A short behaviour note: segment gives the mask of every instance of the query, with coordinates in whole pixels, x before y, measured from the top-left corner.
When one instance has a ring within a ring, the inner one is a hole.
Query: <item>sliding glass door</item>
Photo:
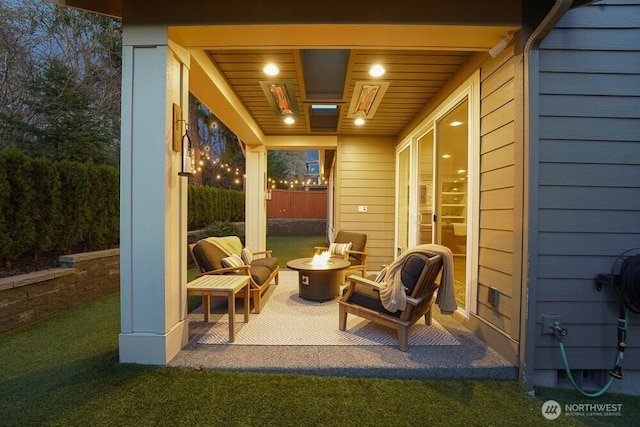
[[[396,256],[407,250],[414,245],[410,238],[409,231],[411,227],[410,220],[410,197],[411,189],[410,185],[411,167],[411,147],[407,146],[401,151],[397,157],[397,187],[396,191],[397,195],[396,212],[397,212],[396,227]]]
[[[468,226],[467,214],[468,210],[467,202],[468,188],[468,101],[465,99],[436,122],[437,147],[436,176],[438,192],[436,198],[438,200],[436,220],[436,241],[440,244],[449,248],[454,256],[454,272],[457,302],[460,307],[465,307],[466,297],[466,262]]]
[[[426,244],[434,242],[434,232],[433,228],[434,210],[434,164],[434,133],[431,129],[427,134],[418,139],[417,144],[419,160],[417,168],[419,194],[418,209],[417,244]]]
[[[468,96],[460,96],[456,102],[452,102],[448,107],[436,113],[431,121],[423,128],[424,130],[408,140],[397,152],[396,247],[397,255],[416,245],[434,243],[448,247],[453,255],[455,287],[457,303],[460,308],[466,309],[471,295],[467,292],[470,267],[468,265],[468,249],[470,245],[469,218],[471,188],[469,184],[469,169],[473,167],[471,161],[470,103]]]

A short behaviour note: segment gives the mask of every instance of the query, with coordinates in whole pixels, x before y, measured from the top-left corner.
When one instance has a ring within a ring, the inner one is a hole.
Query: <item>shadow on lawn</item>
[[[139,365],[119,364],[118,350],[114,349],[107,352],[68,363],[39,370],[31,370],[17,375],[13,378],[0,381],[0,408],[4,421],[10,420],[17,425],[37,425],[54,423],[88,402],[135,380],[153,367]]]

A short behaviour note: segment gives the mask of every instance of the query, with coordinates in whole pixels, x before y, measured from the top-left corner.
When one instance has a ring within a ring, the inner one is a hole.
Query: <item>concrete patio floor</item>
[[[517,380],[517,368],[511,364],[458,323],[452,316],[441,315],[438,308],[434,307],[433,318],[449,331],[462,345],[410,346],[407,352],[400,351],[397,346],[290,346],[210,345],[197,343],[194,337],[198,335],[197,327],[190,325],[190,341],[176,357],[170,362],[169,366],[256,372],[273,372],[335,376],[401,378],[487,378]],[[194,319],[203,315],[191,313],[189,318]]]

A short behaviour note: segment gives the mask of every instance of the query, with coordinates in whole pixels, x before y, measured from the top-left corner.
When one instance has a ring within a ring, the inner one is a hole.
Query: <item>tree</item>
[[[228,128],[194,96],[190,93],[189,104],[189,123],[197,123],[196,127],[189,125],[191,142],[197,147],[196,154],[196,161],[199,166],[199,172],[194,181],[201,184],[219,188],[240,190],[244,189],[245,159],[242,144],[234,133]],[[267,154],[267,174],[272,184],[279,188],[290,188],[297,180],[299,188],[303,186],[308,175],[308,166],[310,161],[306,151],[292,150],[269,150]]]
[[[37,63],[33,58],[32,52],[36,51],[40,37],[35,35],[35,27],[28,11],[23,5],[18,6],[0,3],[0,17],[3,23],[0,27],[0,118],[10,119],[19,116],[24,116],[29,113],[24,110],[22,102],[24,91],[24,82],[35,70]],[[7,145],[4,138],[0,138],[0,148]]]
[[[35,119],[32,124],[21,123],[24,137],[16,142],[16,146],[31,157],[44,157],[57,161],[66,159],[81,162],[92,160],[99,164],[114,164],[114,149],[109,128],[105,128],[104,122],[92,112],[93,94],[89,87],[81,82],[76,71],[65,64],[59,58],[52,58],[27,84],[27,98],[25,102]]]
[[[282,189],[299,187],[303,186],[308,170],[307,166],[309,162],[305,151],[295,150],[269,150],[268,155],[267,174],[272,186]]]
[[[234,133],[228,128],[209,110],[194,97],[190,94],[190,102],[192,98],[194,103],[190,103],[190,120],[196,120],[197,135],[191,135],[192,142],[197,141],[197,147],[196,160],[199,165],[199,173],[202,184],[224,189],[244,190],[245,158],[240,141]]]
[[[52,158],[65,154],[74,153],[75,159],[83,161],[92,158],[97,162],[118,166],[119,162],[121,61],[121,23],[117,20],[36,0],[0,4],[0,17],[3,21],[0,33],[0,147],[15,146],[32,155],[45,155]],[[77,154],[77,146],[67,147],[76,136],[84,154]],[[77,129],[82,126],[90,128],[86,133],[78,133]],[[54,157],[50,151],[51,144],[57,146]],[[63,102],[66,108],[60,111],[59,107]],[[95,141],[86,140],[97,136]]]

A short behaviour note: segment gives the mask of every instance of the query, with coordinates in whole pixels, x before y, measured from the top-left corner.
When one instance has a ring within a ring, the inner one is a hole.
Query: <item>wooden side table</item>
[[[250,276],[240,275],[204,275],[192,281],[187,284],[187,295],[201,295],[205,322],[209,322],[210,306],[210,300],[212,296],[226,296],[228,301],[229,331],[229,342],[235,341],[235,328],[234,324],[235,316],[235,297],[240,291],[244,290],[244,321],[246,324],[249,320],[250,300],[250,291],[249,282]]]

